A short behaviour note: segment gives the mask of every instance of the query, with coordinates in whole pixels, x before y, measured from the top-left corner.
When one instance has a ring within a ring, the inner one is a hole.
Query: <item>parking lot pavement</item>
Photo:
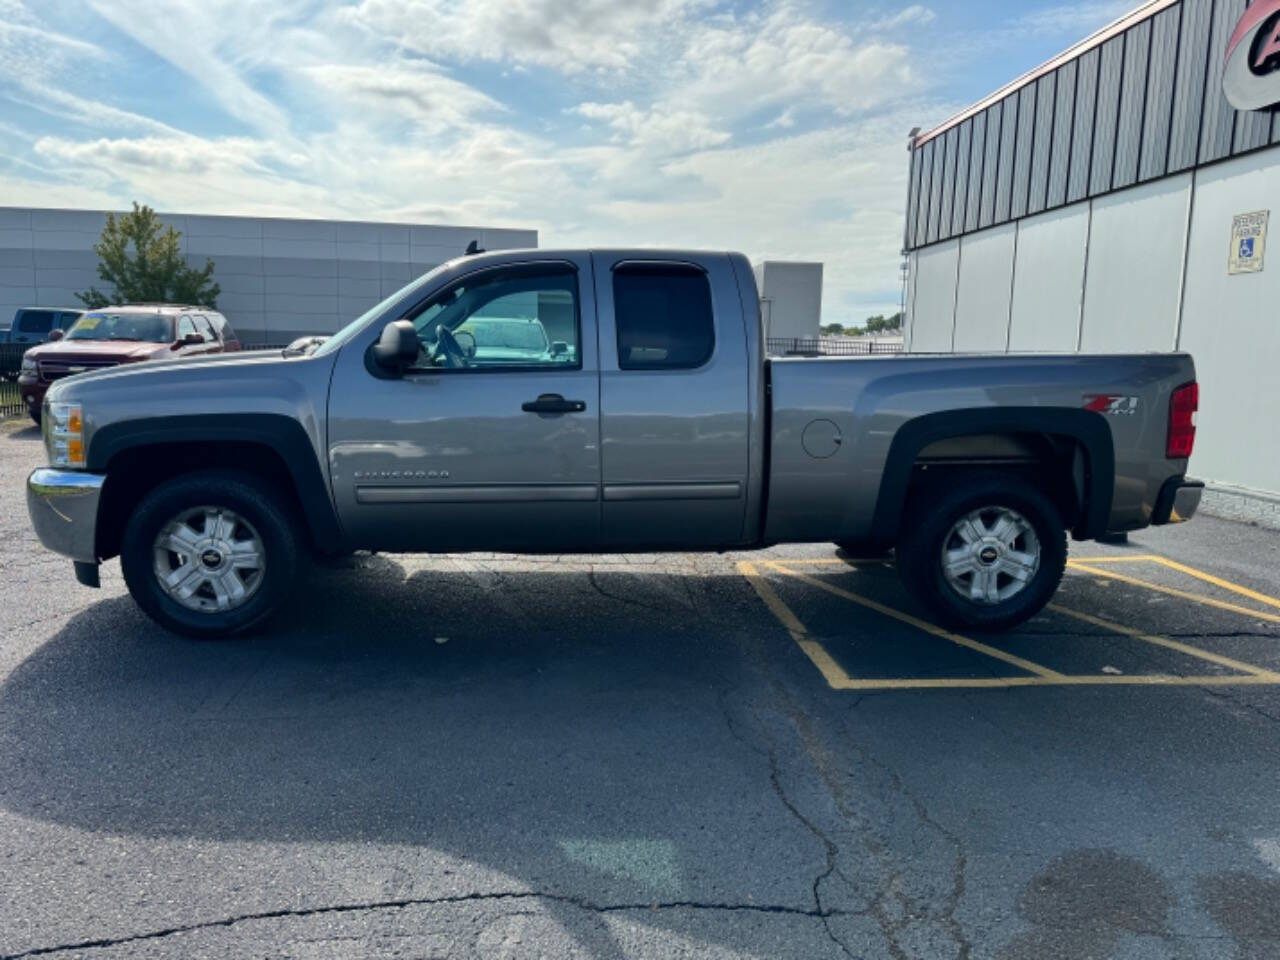
[[[37,432],[7,425],[0,439],[0,957],[571,957],[1220,958],[1280,956],[1280,580],[1276,535],[1203,517],[1185,527],[1140,533],[1124,548],[1074,544],[1073,565],[1053,608],[1022,629],[998,637],[947,633],[920,618],[882,559],[843,557],[823,544],[736,555],[564,558],[362,556],[311,573],[286,614],[254,638],[199,645],[161,633],[129,601],[113,561],[98,592],[76,586],[68,563],[40,551],[28,529],[21,482],[42,457]]]

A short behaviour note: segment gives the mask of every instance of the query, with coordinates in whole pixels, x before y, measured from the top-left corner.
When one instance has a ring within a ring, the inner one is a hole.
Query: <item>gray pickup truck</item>
[[[451,261],[400,290],[319,346],[123,367],[69,377],[49,390],[42,423],[51,466],[34,471],[27,484],[30,517],[44,545],[73,559],[80,583],[97,586],[99,561],[119,555],[128,587],[141,608],[171,631],[213,638],[247,630],[279,608],[308,557],[356,550],[578,552],[754,549],[787,542],[835,542],[852,551],[895,549],[900,573],[915,596],[946,622],[989,631],[1009,627],[1037,613],[1057,589],[1065,566],[1067,531],[1077,540],[1189,519],[1199,503],[1201,484],[1186,478],[1199,392],[1188,355],[1072,356],[912,356],[841,359],[766,359],[757,291],[747,259],[738,254],[640,250],[535,251],[480,254]]]

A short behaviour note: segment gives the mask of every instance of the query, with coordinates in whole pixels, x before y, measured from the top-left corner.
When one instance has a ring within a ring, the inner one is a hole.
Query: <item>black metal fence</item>
[[[28,416],[28,409],[19,392],[17,381],[23,355],[28,350],[32,348],[31,344],[0,343],[0,419],[23,417]],[[287,344],[244,344],[243,349],[247,351],[272,350],[279,350],[284,348]]]
[[[771,356],[785,357],[790,356],[849,356],[892,355],[904,352],[903,342],[897,341],[880,342],[867,340],[822,338],[806,339],[782,338],[771,338],[766,341],[767,353]]]

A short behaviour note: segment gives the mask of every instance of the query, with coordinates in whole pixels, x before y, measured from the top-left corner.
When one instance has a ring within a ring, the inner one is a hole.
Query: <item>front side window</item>
[[[48,311],[25,311],[18,320],[17,328],[19,332],[34,334],[48,334],[52,329],[54,313]]]
[[[217,338],[208,318],[202,315],[193,315],[197,333],[198,331],[206,342],[215,342]]]
[[[695,267],[676,264],[622,264],[613,271],[614,302],[619,368],[625,370],[691,369],[701,366],[710,359],[714,346],[714,324],[710,286],[705,273]]]
[[[82,316],[65,335],[67,340],[92,340],[137,341],[161,343],[169,343],[172,337],[172,323],[170,319],[159,314],[115,313],[103,311],[92,311]]]
[[[575,368],[581,365],[577,274],[571,267],[555,264],[500,268],[461,280],[430,301],[411,317],[423,348],[416,369],[482,369]]]

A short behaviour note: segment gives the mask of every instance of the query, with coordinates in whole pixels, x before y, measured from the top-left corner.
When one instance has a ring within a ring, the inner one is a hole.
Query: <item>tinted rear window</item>
[[[706,274],[694,267],[637,264],[620,266],[614,270],[613,280],[619,368],[624,370],[687,369],[701,366],[710,358],[714,345],[714,324],[710,286]]]

